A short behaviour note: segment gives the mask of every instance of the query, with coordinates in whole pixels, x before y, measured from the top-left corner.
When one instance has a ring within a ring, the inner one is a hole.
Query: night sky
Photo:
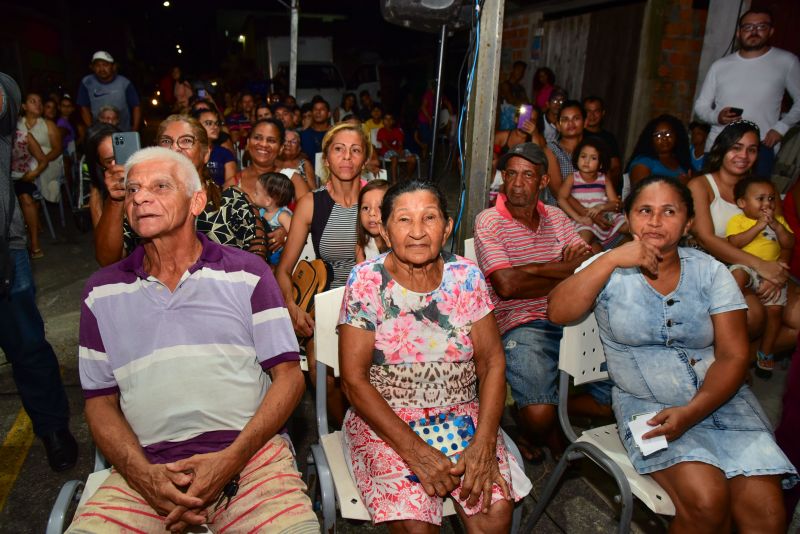
[[[123,69],[144,68],[152,74],[168,69],[172,64],[180,64],[190,75],[215,75],[232,55],[242,51],[237,38],[249,16],[254,17],[256,30],[261,35],[289,35],[289,10],[277,0],[219,2],[226,9],[218,11],[209,3],[184,0],[170,0],[170,7],[163,7],[163,1],[146,0],[129,3],[116,3],[113,10],[107,9],[108,3],[86,2],[69,8],[69,17],[75,43],[75,52],[88,59],[94,50],[107,49],[117,58]],[[371,57],[386,62],[424,60],[427,69],[432,72],[437,51],[438,36],[403,28],[382,20],[378,1],[358,1],[300,0],[301,16],[299,26],[300,35],[328,35],[333,37],[335,58],[346,78],[354,63]],[[460,32],[453,40],[449,50],[459,62],[465,50],[465,32]],[[183,53],[178,54],[176,45],[180,45]]]

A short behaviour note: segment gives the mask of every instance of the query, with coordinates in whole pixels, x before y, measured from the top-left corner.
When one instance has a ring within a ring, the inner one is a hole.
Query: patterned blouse
[[[469,260],[443,252],[444,265],[441,284],[431,292],[419,293],[406,289],[394,280],[384,266],[385,254],[356,266],[350,274],[345,291],[339,323],[375,332],[375,343],[369,381],[393,407],[439,407],[473,400],[476,396],[476,377],[470,333],[473,324],[491,312],[493,308],[484,277],[478,267]]]

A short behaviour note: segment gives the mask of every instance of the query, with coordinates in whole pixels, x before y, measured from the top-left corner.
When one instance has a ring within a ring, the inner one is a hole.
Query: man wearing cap
[[[112,106],[118,110],[120,119],[119,128],[123,131],[138,131],[141,119],[141,111],[138,94],[130,81],[123,76],[117,74],[113,57],[107,51],[97,51],[92,58],[91,69],[94,73],[83,77],[78,92],[77,103],[80,107],[83,121],[89,126],[95,121],[100,109],[105,106]]]
[[[548,157],[540,147],[532,143],[523,143],[512,148],[499,160],[498,167],[502,173],[505,194],[498,194],[496,205],[479,213],[475,222],[475,246],[479,265],[487,280],[506,354],[506,377],[519,411],[519,424],[527,437],[550,447],[554,454],[563,449],[556,421],[558,355],[562,328],[547,321],[547,295],[561,280],[571,275],[580,264],[590,256],[590,249],[577,233],[574,224],[562,210],[539,201],[539,194],[548,184]],[[541,459],[541,455],[532,450],[527,455],[529,460]]]

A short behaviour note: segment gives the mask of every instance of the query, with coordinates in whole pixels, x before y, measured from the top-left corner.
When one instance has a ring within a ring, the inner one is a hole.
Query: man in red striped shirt
[[[519,411],[519,420],[523,431],[536,441],[545,443],[554,454],[562,451],[563,445],[556,423],[558,353],[562,329],[547,320],[547,295],[561,280],[571,275],[578,266],[591,255],[590,249],[577,233],[573,222],[559,208],[546,205],[539,200],[539,195],[549,182],[547,157],[540,147],[532,143],[524,143],[514,147],[499,160],[498,167],[502,172],[504,193],[499,195],[495,207],[484,210],[475,219],[475,243],[478,262],[487,279],[506,353],[506,376]]]

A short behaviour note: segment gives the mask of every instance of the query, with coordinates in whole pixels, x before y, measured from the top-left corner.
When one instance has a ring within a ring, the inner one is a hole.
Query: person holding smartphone
[[[708,72],[694,107],[696,116],[712,125],[706,144],[706,151],[710,150],[717,136],[727,124],[744,118],[757,124],[761,133],[761,143],[756,171],[758,176],[770,176],[775,156],[775,148],[789,129],[800,121],[800,62],[795,54],[769,45],[774,32],[771,12],[763,9],[750,9],[740,17],[737,33],[739,50],[714,62]],[[785,90],[793,100],[792,108],[780,118],[781,104]]]

